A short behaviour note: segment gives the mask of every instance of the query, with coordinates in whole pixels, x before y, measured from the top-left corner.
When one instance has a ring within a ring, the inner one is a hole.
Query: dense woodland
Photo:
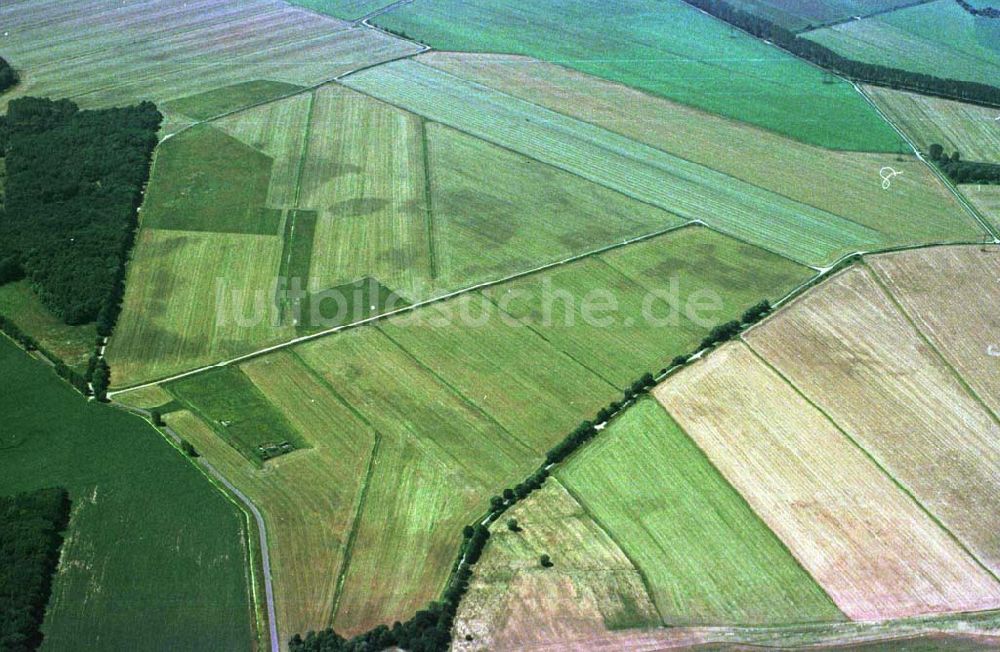
[[[0,57],[0,93],[15,85],[19,79],[17,73],[9,64],[6,60]]]
[[[68,523],[70,501],[64,489],[42,489],[35,492],[0,498],[0,650],[7,652],[19,652],[37,649],[42,639],[40,628],[51,588],[52,577],[57,567],[63,531]]]
[[[6,163],[5,191],[0,219],[0,284],[26,275],[43,302],[68,325],[97,321],[99,334],[109,335],[117,316],[124,290],[124,265],[133,240],[139,206],[162,116],[153,104],[146,102],[131,107],[81,112],[73,102],[23,97],[10,102],[7,115],[0,119],[0,151]]]
[[[807,39],[798,37],[795,33],[759,16],[737,9],[722,0],[683,0],[689,4],[723,20],[755,36],[770,41],[791,53],[824,68],[834,71],[850,79],[857,81],[993,106],[1000,106],[1000,88],[976,82],[940,78],[935,76],[884,66],[857,61],[841,56],[829,48]]]

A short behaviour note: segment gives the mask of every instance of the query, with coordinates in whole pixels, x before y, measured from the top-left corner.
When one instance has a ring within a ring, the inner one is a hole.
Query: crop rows
[[[347,78],[347,85],[424,116],[456,128],[665,209],[690,220],[700,220],[753,243],[777,251],[801,262],[819,264],[832,260],[846,251],[873,246],[880,238],[877,232],[829,213],[786,198],[591,125],[574,120],[411,61],[389,63]]]

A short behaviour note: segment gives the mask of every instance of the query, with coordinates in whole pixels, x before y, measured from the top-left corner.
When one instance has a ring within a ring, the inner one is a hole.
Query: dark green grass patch
[[[296,4],[321,13],[347,20],[353,20],[358,19],[393,3],[393,0],[290,0],[292,4]]]
[[[169,101],[162,106],[166,111],[179,113],[196,120],[205,120],[244,108],[287,96],[298,91],[305,90],[300,86],[289,83],[265,80],[253,80],[216,89]]]
[[[300,333],[314,332],[358,321],[405,307],[410,304],[404,297],[380,283],[377,279],[367,277],[357,281],[337,286],[326,290],[310,293],[301,300],[298,313],[295,318],[297,329]]]
[[[4,416],[0,473],[0,494],[12,494],[56,486],[66,487],[74,505],[43,628],[47,650],[248,650],[254,647],[242,519],[237,509],[189,462],[141,419],[101,403],[87,402],[45,366],[0,337],[0,411]]]
[[[165,388],[205,420],[228,442],[252,462],[259,463],[271,458],[307,446],[299,434],[281,413],[269,402],[261,391],[235,366],[227,366],[166,384]]]
[[[212,127],[201,124],[166,141],[160,146],[155,162],[155,170],[143,209],[142,226],[163,229],[273,235],[279,235],[281,211],[265,208],[273,161],[269,157]]]
[[[300,306],[298,314],[302,314],[301,303],[309,298],[288,295],[290,291],[308,291],[313,245],[319,212],[312,210],[295,209],[290,211],[285,221],[281,259],[281,277],[284,283],[277,288],[276,303],[280,311],[280,321],[285,324],[296,311],[296,305]],[[305,315],[309,309],[307,305]]]

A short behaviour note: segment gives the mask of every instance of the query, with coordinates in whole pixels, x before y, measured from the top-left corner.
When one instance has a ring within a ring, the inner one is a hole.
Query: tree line
[[[836,72],[852,80],[862,82],[993,106],[1000,106],[1000,88],[983,83],[937,77],[932,75],[849,59],[818,43],[798,36],[793,32],[757,15],[737,9],[722,0],[683,0],[688,4],[704,11],[757,37],[770,41],[789,52],[819,66]]]
[[[68,524],[70,503],[68,493],[62,488],[52,488],[0,498],[0,597],[0,650],[7,652],[25,652],[37,649],[43,640],[40,629],[49,597],[53,575],[57,567],[63,532]]]
[[[466,525],[462,533],[463,541],[449,581],[441,600],[433,602],[404,623],[396,621],[391,628],[383,624],[351,639],[346,639],[330,627],[319,632],[309,631],[304,638],[296,633],[289,642],[290,652],[373,652],[395,647],[414,652],[443,652],[449,649],[452,638],[452,628],[459,603],[466,592],[472,575],[472,568],[479,559],[490,536],[488,525],[517,503],[542,487],[550,472],[551,466],[563,461],[600,432],[598,428],[607,423],[640,397],[650,391],[658,381],[656,376],[647,371],[624,390],[621,398],[600,409],[593,420],[584,420],[560,442],[547,452],[544,462],[524,481],[491,497],[487,516],[475,525]],[[699,350],[707,349],[733,338],[744,328],[760,320],[772,310],[769,301],[763,300],[745,311],[741,318],[715,327],[701,342]],[[659,378],[664,377],[673,368],[685,365],[694,355],[675,356],[669,368],[660,369]],[[542,555],[540,562],[543,567],[550,567],[552,563],[548,555]],[[507,522],[509,530],[519,531],[515,519]]]
[[[17,84],[19,80],[19,78],[16,72],[4,58],[0,57],[0,93]]]
[[[984,162],[964,161],[958,151],[954,151],[950,156],[944,152],[944,148],[936,143],[929,146],[929,157],[954,183],[967,183],[1000,184],[1000,164]]]
[[[968,13],[974,16],[993,18],[1000,18],[1000,9],[992,7],[977,8],[964,0],[956,0],[956,3]]]
[[[6,163],[5,195],[0,218],[0,283],[27,277],[42,302],[67,324],[81,324],[96,321],[99,335],[109,335],[117,318],[124,292],[125,264],[137,225],[137,213],[162,117],[154,104],[147,102],[124,108],[84,111],[68,100],[21,98],[10,102],[7,115],[0,118],[0,152]]]

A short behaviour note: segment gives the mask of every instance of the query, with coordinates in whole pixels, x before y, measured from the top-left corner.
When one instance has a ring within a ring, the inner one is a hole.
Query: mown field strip
[[[388,102],[609,187],[689,219],[700,219],[749,241],[776,250],[800,262],[820,264],[851,248],[869,248],[880,240],[876,231],[636,142],[590,124],[586,124],[412,61],[399,61],[366,70],[343,79],[344,84]]]
[[[1000,583],[974,560],[939,525],[839,429],[742,343],[729,344],[670,378],[655,390],[656,397],[714,464],[849,617],[864,620],[893,618],[948,611],[970,611],[1000,607]]]
[[[746,335],[746,341],[827,415],[898,481],[991,571],[1000,573],[1000,543],[996,536],[1000,520],[989,506],[1000,501],[1000,423],[966,390],[935,350],[928,346],[864,267],[855,267],[822,284]],[[963,340],[970,336],[956,333]]]
[[[433,294],[430,278],[422,133],[418,117],[338,85],[328,85],[317,90],[306,158],[303,162],[298,203],[300,207],[318,211],[318,220],[309,276],[311,290],[320,291],[371,276],[412,301],[427,298]]]
[[[512,55],[474,54],[432,51],[418,56],[417,61],[599,127],[735,177],[790,198],[848,218],[884,233],[887,245],[976,237],[977,226],[960,208],[949,191],[899,138],[899,153],[872,153],[835,151],[803,143],[773,132],[706,112],[554,64]],[[885,165],[903,173],[893,178],[890,191],[882,189],[879,171]]]
[[[591,444],[556,473],[587,510],[594,515],[642,571],[665,624],[672,626],[699,624],[753,624],[840,620],[844,616],[732,487],[727,484],[700,450],[654,400],[643,400],[628,410]]]

